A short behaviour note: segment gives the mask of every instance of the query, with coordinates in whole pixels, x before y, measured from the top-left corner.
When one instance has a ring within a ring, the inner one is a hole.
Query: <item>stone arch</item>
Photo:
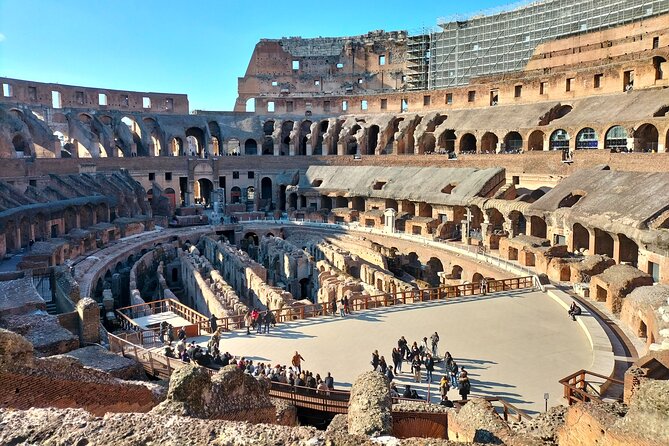
[[[549,150],[569,150],[569,135],[567,131],[563,129],[557,129],[551,133],[549,141]]]
[[[17,132],[12,138],[12,145],[15,152],[19,157],[19,153],[20,155],[28,157],[32,155],[32,151],[30,147],[30,144],[25,136]]]
[[[509,213],[509,219],[511,223],[511,231],[513,235],[527,234],[527,221],[524,215],[520,211],[514,210]]]
[[[187,151],[187,156],[195,156],[203,158],[207,152],[206,153],[206,148],[205,133],[203,129],[199,127],[190,127],[185,131],[186,139],[188,144]]]
[[[204,205],[211,205],[211,196],[213,189],[213,183],[210,179],[206,178],[199,178],[194,185],[194,199]]]
[[[181,138],[177,137],[173,137],[170,141],[170,155],[173,156],[184,156],[185,152],[184,151],[184,146],[183,141]]]
[[[594,254],[603,255],[613,258],[614,245],[614,241],[612,235],[605,231],[595,228],[594,231]]]
[[[424,278],[424,280],[434,287],[439,286],[440,280],[439,273],[443,272],[444,270],[441,260],[436,257],[431,257],[426,263],[426,268]]]
[[[272,201],[272,180],[268,177],[263,177],[261,180],[261,194],[260,198],[263,200],[267,200]]]
[[[547,225],[545,219],[541,217],[537,216],[531,216],[530,219],[531,233],[529,235],[545,239],[547,236]]]
[[[617,235],[619,243],[619,259],[620,263],[626,263],[631,265],[638,268],[638,262],[639,248],[636,242],[635,242],[624,234],[618,233]]]
[[[491,231],[500,231],[504,230],[504,225],[505,221],[504,215],[498,210],[494,208],[490,208],[486,210],[490,226]]]
[[[272,135],[274,131],[275,121],[273,120],[268,120],[263,123],[263,132],[264,136],[270,136]]]
[[[311,133],[311,128],[312,122],[309,120],[305,120],[300,123],[300,128],[298,144],[296,155],[307,155],[307,146],[309,143],[309,137]]]
[[[378,148],[379,136],[380,129],[378,125],[373,125],[368,128],[367,154],[375,154]]]
[[[666,75],[665,70],[667,66],[667,59],[661,56],[656,56],[652,58],[653,63],[653,67],[655,76],[654,80],[656,81],[666,79]]]
[[[94,215],[93,210],[91,206],[87,204],[81,207],[79,211],[79,226],[82,228],[88,228],[94,224]]]
[[[323,135],[328,131],[329,125],[329,120],[322,120],[318,125],[318,135],[316,139],[315,145],[313,149],[313,155],[330,155],[329,151],[327,147],[323,148],[324,137]]]
[[[257,144],[256,140],[252,139],[247,139],[244,144],[245,148],[244,151],[245,155],[257,155]]]
[[[627,130],[622,126],[618,125],[614,125],[607,130],[605,134],[605,139],[604,148],[611,151],[627,151],[627,140],[629,136]]]
[[[19,227],[20,237],[19,241],[21,247],[25,247],[29,245],[29,243],[32,238],[32,230],[31,232],[32,227],[31,223],[27,216],[24,215],[19,221]]]
[[[297,209],[297,193],[293,192],[289,195],[288,200],[288,207],[292,209]]]
[[[77,215],[76,210],[72,207],[67,207],[63,213],[64,227],[64,231],[67,235],[72,229],[75,229],[79,227],[77,221]]]
[[[578,223],[574,223],[572,230],[572,243],[574,251],[586,250],[590,251],[590,236],[589,232],[585,227]]]
[[[107,204],[105,203],[101,203],[96,206],[95,210],[96,222],[99,223],[109,222],[109,209]]]
[[[456,264],[452,266],[451,271],[450,278],[453,279],[460,279],[462,278],[463,268],[459,265]]]
[[[457,139],[454,129],[447,129],[442,132],[440,136],[439,135],[438,147],[448,153],[452,153],[455,152],[455,142]]]
[[[522,137],[519,132],[515,131],[511,131],[505,135],[504,140],[504,151],[507,152],[516,153],[522,151],[523,141]]]
[[[237,204],[241,203],[241,188],[237,186],[233,186],[230,191],[230,200],[231,204]]]
[[[497,148],[498,143],[498,139],[497,135],[491,132],[485,132],[481,139],[481,153],[495,153]]]
[[[280,155],[289,155],[290,151],[290,146],[292,142],[291,139],[291,132],[293,131],[294,123],[293,121],[284,121],[281,126],[280,149]]]
[[[528,151],[542,151],[544,147],[545,133],[540,130],[535,130],[528,136]]]
[[[484,276],[480,273],[479,272],[475,272],[472,276],[472,283],[479,283],[483,280]]]
[[[585,127],[578,132],[576,138],[576,150],[589,149],[598,149],[598,139],[596,131],[590,127]]]
[[[652,124],[646,123],[639,126],[633,133],[634,141],[634,150],[642,152],[657,152],[658,150],[659,134],[657,128]]]
[[[476,153],[476,146],[477,140],[475,136],[471,133],[465,133],[460,137],[459,150],[460,153]]]
[[[262,155],[274,155],[274,141],[272,137],[268,136],[267,135],[264,139],[262,146]]]

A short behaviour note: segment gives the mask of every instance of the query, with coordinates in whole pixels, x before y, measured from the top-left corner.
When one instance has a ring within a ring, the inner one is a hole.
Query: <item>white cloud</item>
[[[4,42],[2,41],[6,40],[6,36],[4,34],[0,33],[0,42]]]

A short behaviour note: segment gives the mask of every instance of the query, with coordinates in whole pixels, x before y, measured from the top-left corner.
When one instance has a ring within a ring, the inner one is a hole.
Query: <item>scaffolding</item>
[[[423,30],[422,34],[409,36],[407,40],[407,47],[406,66],[407,70],[405,84],[408,90],[425,90],[429,88],[430,47],[431,38],[433,33],[430,31]]]
[[[409,89],[426,89],[443,88],[466,85],[471,78],[522,70],[532,56],[536,47],[543,42],[555,39],[617,26],[669,12],[669,0],[548,0],[523,5],[492,15],[481,15],[440,23],[441,31],[411,36],[408,43],[408,68],[407,83]]]

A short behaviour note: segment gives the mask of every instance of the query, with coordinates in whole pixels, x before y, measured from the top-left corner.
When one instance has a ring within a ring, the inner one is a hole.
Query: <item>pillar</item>
[[[89,297],[85,297],[77,303],[76,308],[79,320],[79,334],[81,344],[100,343],[100,319],[98,303]]]
[[[620,237],[616,234],[611,234],[613,239],[613,258],[616,263],[616,264],[620,264],[621,260],[620,253],[621,244],[620,241]]]
[[[395,233],[396,217],[397,212],[393,208],[389,208],[384,211],[384,231],[388,233]]]

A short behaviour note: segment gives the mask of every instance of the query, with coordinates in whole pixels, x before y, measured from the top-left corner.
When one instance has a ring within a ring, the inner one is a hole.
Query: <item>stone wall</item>
[[[247,253],[237,249],[228,243],[215,240],[205,236],[204,241],[204,254],[215,268],[219,270],[224,280],[233,287],[243,301],[249,306],[253,306],[265,309],[276,310],[295,306],[296,302],[290,293],[277,287],[270,286],[267,282],[267,272],[264,267],[251,259]]]

